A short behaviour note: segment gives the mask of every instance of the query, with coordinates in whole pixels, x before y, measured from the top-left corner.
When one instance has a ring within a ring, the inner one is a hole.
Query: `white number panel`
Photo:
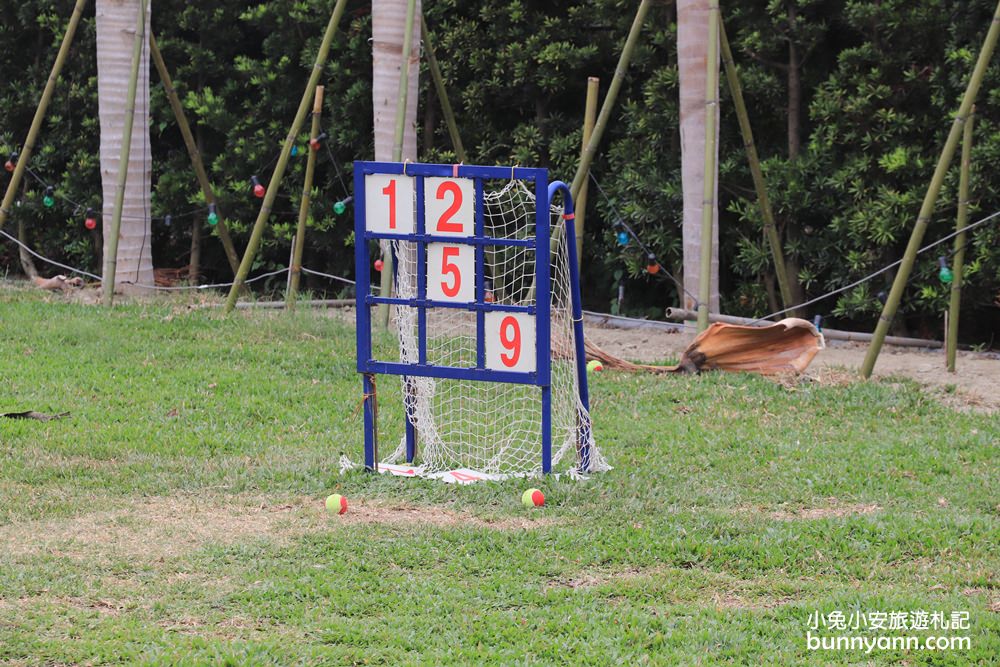
[[[365,229],[372,232],[402,234],[411,234],[415,232],[414,200],[414,178],[400,175],[370,174],[365,176]]]
[[[469,245],[454,243],[427,243],[427,276],[426,293],[428,299],[442,301],[471,302],[475,300],[475,248]]]
[[[486,312],[485,317],[485,368],[493,370],[525,372],[534,372],[536,368],[536,333],[534,316],[524,313]]]
[[[424,182],[425,231],[430,234],[437,235],[470,237],[474,235],[474,225],[475,215],[474,210],[475,196],[474,183],[471,179],[427,177]]]

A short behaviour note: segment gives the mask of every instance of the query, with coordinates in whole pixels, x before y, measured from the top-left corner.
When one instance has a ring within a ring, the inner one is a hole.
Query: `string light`
[[[813,324],[817,331],[822,332],[822,328],[823,316],[819,314],[815,315],[813,320]]]
[[[374,266],[375,270],[381,272],[383,268],[384,264],[382,259],[378,259],[374,261]]]
[[[945,256],[939,256],[938,260],[939,262],[939,271],[938,276],[941,282],[945,284],[950,284],[953,280],[953,271],[947,266],[947,262]]]
[[[353,196],[349,196],[346,198],[341,200],[334,203],[333,207],[333,211],[338,215],[342,215],[346,211],[347,207],[353,200]]]
[[[297,145],[293,145],[290,150],[290,153],[291,157],[296,157],[300,154],[300,150],[298,146]]]
[[[216,211],[216,206],[213,202],[208,205],[208,211],[207,221],[210,225],[214,226],[218,223],[219,219],[218,215]]]
[[[328,134],[325,132],[321,132],[319,135],[310,139],[309,144],[313,151],[318,151],[320,148],[324,140],[328,139]]]
[[[647,265],[646,269],[649,274],[654,275],[658,274],[660,270],[660,265],[653,253],[649,253],[647,257]]]
[[[92,208],[87,208],[86,213],[84,225],[87,230],[92,230],[96,229],[97,223],[94,212]]]
[[[172,215],[170,214],[166,214],[164,218],[164,225],[169,228],[172,224]]]
[[[17,157],[19,155],[15,152],[13,152],[5,163],[4,167],[7,172],[11,173],[15,170]]]
[[[629,236],[622,223],[620,220],[619,220],[614,223],[614,227],[616,231],[616,237],[617,241],[620,246],[627,246],[629,242]]]
[[[266,189],[260,182],[256,175],[252,175],[250,180],[253,187],[253,194],[258,198],[263,198],[266,193]]]
[[[47,186],[42,201],[43,205],[47,208],[52,208],[55,203],[54,194],[54,190],[53,186]]]

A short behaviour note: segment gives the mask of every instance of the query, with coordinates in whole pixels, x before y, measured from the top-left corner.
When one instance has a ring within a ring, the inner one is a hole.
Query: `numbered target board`
[[[358,318],[358,370],[362,372],[520,383],[548,386],[550,382],[549,214],[547,173],[544,169],[403,163],[355,162],[355,170],[355,206],[355,223]],[[428,317],[436,309],[461,309],[474,315],[476,343],[475,364],[448,366],[427,362]],[[484,192],[517,178],[533,191],[537,211],[530,232],[491,238],[483,224],[487,215]],[[400,361],[372,357],[372,311],[380,304],[417,311],[417,354],[402,354]],[[530,302],[516,303],[494,298],[493,279],[487,257],[503,250],[503,246],[520,246],[536,257]],[[382,295],[371,282],[379,277],[372,267],[381,256],[378,242],[411,259],[416,258],[415,284]]]

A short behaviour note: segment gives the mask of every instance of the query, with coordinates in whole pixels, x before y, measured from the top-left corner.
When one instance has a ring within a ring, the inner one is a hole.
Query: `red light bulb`
[[[321,148],[322,143],[328,136],[326,132],[321,132],[318,136],[310,139],[309,144],[313,151],[317,151]]]
[[[374,262],[374,266],[375,270],[381,272],[383,268],[384,264],[382,260],[380,259],[379,259]]]
[[[251,176],[251,182],[253,186],[253,194],[258,198],[263,198],[266,192],[266,188],[260,183],[256,175]]]
[[[649,274],[654,275],[658,274],[660,270],[660,266],[654,254],[648,254],[648,261],[647,270]]]
[[[5,162],[4,167],[7,172],[12,173],[15,169],[15,163],[11,160],[9,159]]]
[[[85,222],[84,225],[87,230],[93,230],[97,227],[97,222],[94,213],[92,209],[88,208],[86,214]]]

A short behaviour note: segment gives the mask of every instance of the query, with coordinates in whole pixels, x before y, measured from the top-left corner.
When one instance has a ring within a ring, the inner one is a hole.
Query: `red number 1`
[[[382,189],[382,194],[389,196],[389,229],[396,229],[396,210],[395,206],[396,194],[396,180],[392,179],[389,184],[389,185]]]
[[[500,338],[501,346],[510,353],[510,357],[503,353],[500,354],[500,358],[503,364],[509,368],[516,366],[521,352],[521,334],[518,320],[512,316],[507,316],[502,320],[500,328]]]

